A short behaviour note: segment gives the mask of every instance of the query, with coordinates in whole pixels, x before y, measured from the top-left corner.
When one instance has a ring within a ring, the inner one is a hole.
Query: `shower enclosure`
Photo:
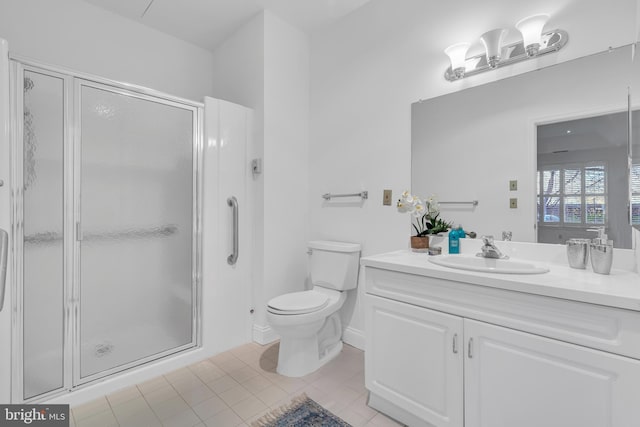
[[[21,61],[12,61],[12,94],[14,138],[12,175],[15,294],[16,308],[13,357],[13,402],[40,400],[114,373],[197,346],[199,338],[200,218],[201,104],[86,76],[75,75]]]

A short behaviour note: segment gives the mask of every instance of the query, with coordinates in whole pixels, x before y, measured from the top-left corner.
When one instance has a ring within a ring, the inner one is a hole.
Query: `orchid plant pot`
[[[412,236],[410,239],[410,245],[413,252],[427,252],[427,251],[429,247],[429,236]]]

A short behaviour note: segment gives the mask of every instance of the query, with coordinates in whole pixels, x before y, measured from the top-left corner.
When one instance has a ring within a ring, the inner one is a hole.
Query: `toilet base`
[[[294,329],[282,330],[277,368],[277,372],[282,375],[292,377],[300,377],[312,373],[331,360],[340,353],[343,345],[341,340],[342,332],[340,316],[338,312],[334,312],[324,322],[304,328]]]
[[[315,371],[339,355],[343,347],[343,342],[340,340],[331,347],[326,349],[323,356],[319,357],[317,348],[318,348],[316,336],[309,339],[281,340],[280,344],[277,368],[276,370],[278,374],[289,377],[301,377],[309,374]]]
[[[340,340],[332,347],[326,350],[324,356],[320,359],[318,368],[329,362],[339,355],[343,347],[343,342]]]

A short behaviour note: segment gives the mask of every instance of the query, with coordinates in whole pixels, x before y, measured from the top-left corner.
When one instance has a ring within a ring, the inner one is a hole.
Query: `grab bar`
[[[237,261],[238,257],[239,248],[238,227],[238,204],[237,200],[235,196],[231,196],[227,201],[228,206],[232,208],[233,222],[233,252],[228,256],[227,261],[229,265],[235,265]]]
[[[4,230],[0,229],[0,312],[3,307],[6,284],[7,256],[8,258],[8,233]]]

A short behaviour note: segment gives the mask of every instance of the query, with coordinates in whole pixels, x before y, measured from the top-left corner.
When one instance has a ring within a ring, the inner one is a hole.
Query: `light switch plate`
[[[392,196],[392,190],[388,189],[384,189],[386,190],[383,190],[383,205],[386,206],[391,206]]]
[[[510,208],[512,208],[513,209],[518,207],[517,204],[517,198],[510,198]]]
[[[516,191],[517,189],[517,180],[510,180],[509,183],[509,187],[510,191]]]

